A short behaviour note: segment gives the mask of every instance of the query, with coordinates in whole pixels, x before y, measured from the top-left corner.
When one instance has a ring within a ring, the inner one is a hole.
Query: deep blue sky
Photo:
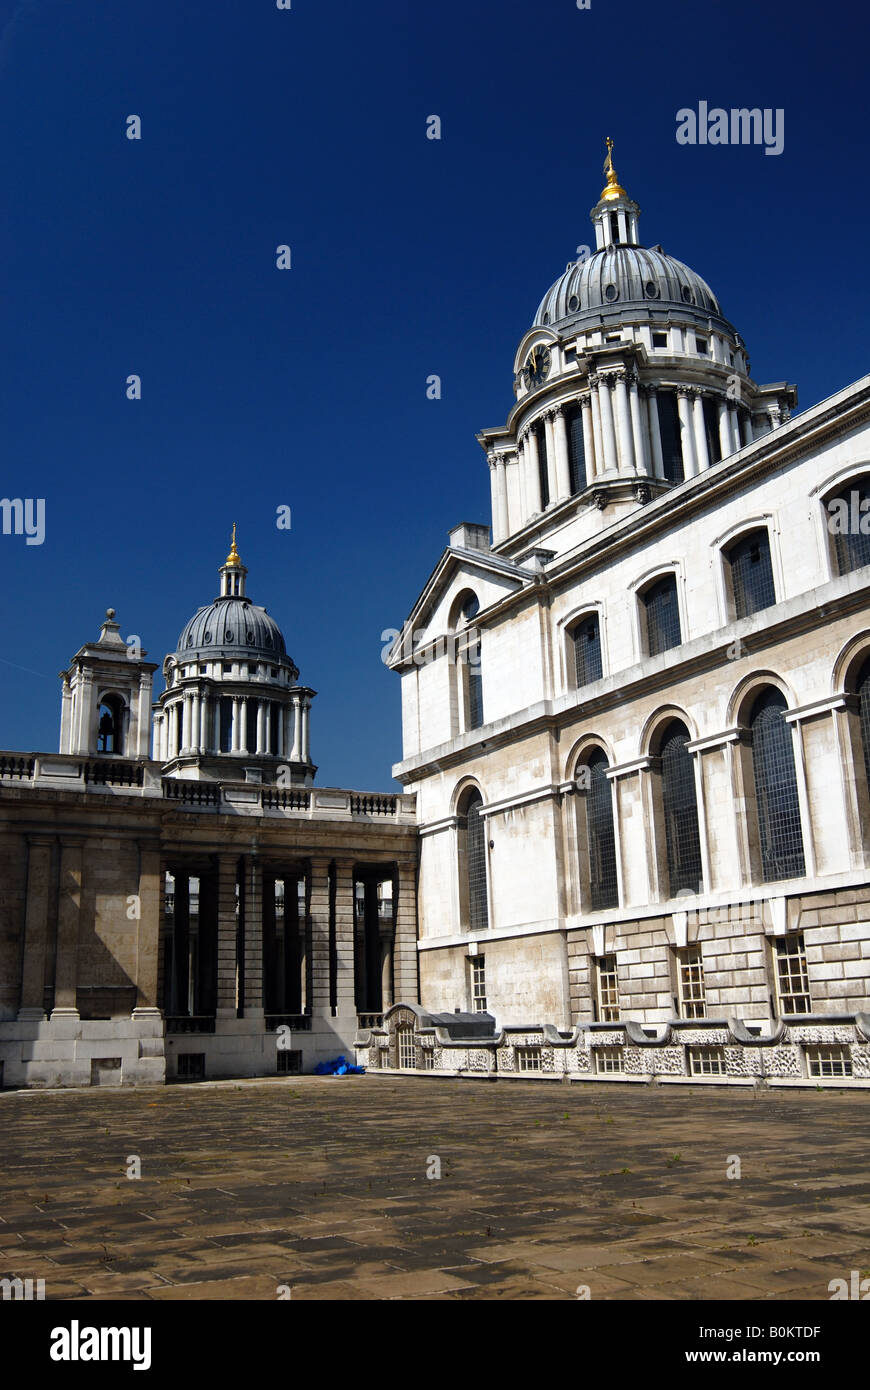
[[[320,691],[312,713],[312,750],[321,784],[384,790],[401,749],[399,682],[380,662],[382,629],[401,624],[458,520],[489,521],[489,474],[474,432],[503,420],[512,402],[512,356],[545,290],[592,235],[587,213],[601,192],[604,135],[612,134],[618,177],[642,207],[641,234],[701,272],[748,343],[756,381],[793,380],[804,409],[864,373],[869,278],[860,268],[867,243],[866,8],[850,4],[593,0],[589,12],[563,0],[293,0],[289,13],[268,0],[151,0],[147,3],[0,2],[0,495],[46,498],[47,535],[41,548],[0,535],[4,605],[0,676],[0,748],[56,748],[61,669],[84,641],[95,639],[107,604],[159,663],[191,613],[212,599],[234,519],[253,597],[279,620],[303,681]],[[704,99],[712,105],[785,108],[785,152],[770,158],[758,147],[677,146],[675,111]],[[277,244],[292,245],[293,270],[275,269]],[[140,373],[144,399],[126,401],[125,378]],[[443,400],[426,400],[427,374],[443,376]],[[442,142],[426,140],[426,116],[443,118]],[[142,117],[142,141],[124,138],[128,114]],[[280,504],[294,511],[289,534],[273,524]]]

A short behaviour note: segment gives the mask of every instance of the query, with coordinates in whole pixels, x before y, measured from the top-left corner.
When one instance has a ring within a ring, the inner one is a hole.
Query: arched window
[[[766,881],[801,876],[806,872],[791,730],[784,717],[787,706],[784,696],[777,689],[768,689],[756,699],[749,722],[760,844],[762,878]]]
[[[572,665],[575,687],[579,689],[602,678],[602,665],[599,618],[595,612],[578,620],[569,630],[569,652]]]
[[[592,911],[618,906],[618,890],[611,785],[606,775],[609,764],[602,749],[593,749],[578,770],[578,786],[584,799],[585,813],[585,837],[588,856],[589,901]]]
[[[481,794],[477,789],[471,789],[463,798],[458,817],[460,876],[460,899],[463,924],[470,931],[484,930],[489,926],[488,905],[486,851],[486,827],[481,812],[483,801]]]
[[[670,896],[675,896],[682,891],[703,892],[703,881],[695,779],[692,754],[688,751],[689,732],[681,722],[673,721],[661,732],[660,745],[661,790]]]
[[[835,494],[827,499],[825,504],[827,528],[832,537],[837,573],[843,575],[870,563],[870,474],[856,478]]]
[[[739,619],[773,605],[776,600],[768,534],[766,529],[758,529],[743,536],[728,548],[725,554],[729,575],[735,617]]]
[[[125,705],[123,699],[118,695],[106,695],[100,705],[99,710],[97,741],[97,751],[122,756],[124,751],[124,721]]]
[[[647,655],[653,656],[680,644],[682,640],[676,582],[674,574],[667,574],[648,587],[641,596],[645,630]]]

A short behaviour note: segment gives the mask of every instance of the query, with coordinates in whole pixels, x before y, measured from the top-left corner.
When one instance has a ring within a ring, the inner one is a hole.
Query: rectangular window
[[[200,1053],[192,1054],[178,1054],[177,1059],[177,1077],[190,1080],[205,1078],[205,1053]]]
[[[668,347],[668,334],[665,332],[652,332],[652,344],[653,348],[662,349]]]
[[[471,976],[472,1012],[486,1012],[487,1006],[485,972],[485,956],[479,955],[470,958]]]
[[[302,1050],[279,1049],[277,1053],[277,1074],[302,1074]]]
[[[695,1076],[718,1076],[726,1074],[725,1054],[723,1048],[717,1047],[694,1046],[687,1049],[690,1075]]]
[[[762,531],[756,531],[738,541],[727,551],[735,613],[738,619],[752,614],[774,604],[776,600],[768,535]]]
[[[849,1077],[853,1075],[853,1069],[850,1051],[847,1046],[816,1046],[805,1048],[808,1076],[818,1078],[826,1078]]]
[[[421,1069],[426,1070],[430,1070],[434,1069],[435,1063],[435,1059],[434,1048],[421,1048],[420,1055],[422,1064]]]
[[[677,962],[680,1016],[689,1019],[701,1019],[706,1017],[705,985],[701,951],[698,945],[676,950]]]
[[[594,1049],[596,1072],[600,1074],[620,1074],[624,1071],[623,1062],[623,1048],[619,1046],[608,1046]]]
[[[574,660],[575,687],[579,689],[602,678],[602,665],[599,620],[597,614],[592,614],[578,622],[571,631]]]
[[[516,1051],[517,1070],[523,1072],[541,1072],[541,1047],[518,1047]]]
[[[599,958],[597,968],[598,1008],[598,1021],[606,1023],[619,1021],[619,1003],[617,961],[615,955],[607,955]]]
[[[812,1005],[806,960],[803,932],[796,932],[775,940],[776,975],[781,1015],[797,1015],[811,1013]]]
[[[678,645],[682,642],[676,582],[673,574],[665,576],[648,588],[641,598],[646,621],[647,653],[651,657]]]
[[[701,355],[706,355],[708,351],[708,344],[707,340],[696,336],[696,352]]]

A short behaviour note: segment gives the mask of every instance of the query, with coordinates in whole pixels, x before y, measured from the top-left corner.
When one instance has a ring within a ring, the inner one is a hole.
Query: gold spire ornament
[[[233,525],[231,549],[225,562],[226,566],[241,566],[242,563],[236,547],[236,524],[234,521]]]
[[[610,201],[629,196],[619,183],[612,162],[612,154],[613,142],[610,136],[606,137],[607,155],[604,163],[603,170],[607,176],[607,183],[601,194],[601,200]]]

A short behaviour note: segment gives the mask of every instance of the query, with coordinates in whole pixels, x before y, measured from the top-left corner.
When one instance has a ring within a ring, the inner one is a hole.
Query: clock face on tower
[[[549,348],[543,344],[532,349],[525,365],[523,372],[527,385],[531,388],[541,385],[549,373],[551,364],[551,356]]]

